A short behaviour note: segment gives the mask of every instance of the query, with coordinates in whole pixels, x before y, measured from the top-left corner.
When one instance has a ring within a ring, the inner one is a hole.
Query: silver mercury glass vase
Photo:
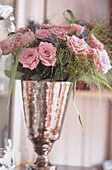
[[[24,113],[25,123],[27,128],[28,134],[29,139],[32,141],[34,148],[35,152],[39,155],[36,161],[31,165],[31,169],[46,170],[53,170],[57,168],[49,163],[47,156],[52,147],[53,143],[59,138],[62,127],[63,122],[68,101],[72,85],[72,83],[68,82],[47,82],[27,81],[22,81],[22,91],[23,99]]]

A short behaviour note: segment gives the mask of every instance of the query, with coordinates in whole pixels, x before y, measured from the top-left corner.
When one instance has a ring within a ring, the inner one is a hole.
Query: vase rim
[[[31,80],[22,80],[22,82],[32,82],[45,83],[63,83],[61,84],[65,83],[70,84],[74,84],[72,82],[66,81],[56,81],[52,82],[48,81],[43,81]]]

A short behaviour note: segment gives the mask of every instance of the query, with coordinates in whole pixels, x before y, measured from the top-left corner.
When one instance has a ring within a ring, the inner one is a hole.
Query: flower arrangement
[[[104,44],[97,39],[94,35],[89,32],[85,23],[81,22],[75,22],[73,13],[69,10],[66,11],[70,14],[72,19],[70,24],[58,25],[38,24],[33,21],[28,21],[26,28],[20,28],[14,32],[9,34],[6,39],[2,40],[0,43],[0,47],[4,55],[8,54],[12,54],[13,61],[10,70],[6,69],[5,71],[6,75],[11,77],[11,91],[13,86],[13,82],[15,78],[23,80],[51,81],[70,81],[74,83],[79,79],[84,78],[88,78],[98,85],[99,85],[99,82],[103,84],[112,89],[108,82],[106,78],[106,73],[112,68],[108,54],[105,49]]]

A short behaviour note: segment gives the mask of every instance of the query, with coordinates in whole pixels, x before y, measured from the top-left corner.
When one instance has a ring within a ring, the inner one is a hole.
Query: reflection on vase
[[[72,85],[72,83],[66,82],[47,82],[27,81],[23,81],[22,84],[23,99],[24,111],[24,115],[26,126],[27,126],[28,134],[29,139],[32,141],[34,148],[35,152],[39,155],[37,159],[32,166],[32,169],[40,169],[44,167],[44,169],[55,169],[55,166],[52,166],[49,162],[47,157],[48,153],[51,149],[54,142],[55,141],[59,138],[62,126],[65,113],[70,92]]]

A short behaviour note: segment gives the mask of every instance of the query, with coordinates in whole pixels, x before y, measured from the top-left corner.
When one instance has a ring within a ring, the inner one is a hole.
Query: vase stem
[[[33,164],[34,165],[30,165],[30,170],[56,170],[56,166],[53,165],[49,163],[49,161],[47,155],[39,155],[37,159]]]
[[[34,163],[35,164],[39,167],[45,167],[49,165],[48,157],[45,155],[39,155],[37,159]]]

